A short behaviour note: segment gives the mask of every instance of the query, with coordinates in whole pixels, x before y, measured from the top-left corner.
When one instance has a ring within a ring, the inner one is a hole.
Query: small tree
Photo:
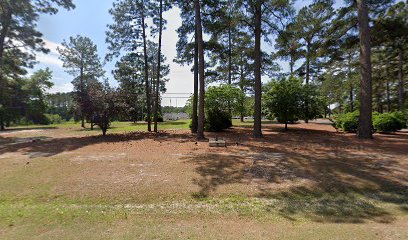
[[[300,80],[294,77],[290,77],[289,79],[284,79],[270,82],[267,86],[267,91],[264,97],[264,111],[276,117],[278,121],[285,124],[285,130],[289,129],[287,126],[288,122],[294,122],[302,113],[302,107],[303,103],[302,101],[303,89],[302,84]]]
[[[239,113],[242,111],[242,107],[245,100],[245,95],[239,88],[228,85],[222,85],[218,86],[213,86],[209,87],[206,93],[205,98],[206,122],[206,129],[210,131],[217,131],[228,128],[232,126],[231,117],[231,113]]]
[[[106,136],[106,133],[112,122],[115,118],[121,111],[122,102],[120,101],[119,92],[113,89],[106,83],[103,87],[99,88],[95,87],[93,93],[95,101],[95,112],[93,118],[95,125],[99,126],[102,131],[103,136]]]

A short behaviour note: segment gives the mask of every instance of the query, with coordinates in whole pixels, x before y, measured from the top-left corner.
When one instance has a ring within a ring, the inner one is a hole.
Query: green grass
[[[80,127],[80,122],[69,121],[58,124],[44,125],[26,125],[14,126],[7,129],[12,130],[20,130],[43,129],[64,129],[68,131],[81,132],[90,132],[99,133],[100,130],[96,125],[93,130],[90,129],[90,125],[88,122],[85,129]],[[136,131],[147,131],[147,123],[143,122],[122,122],[116,121],[112,123],[110,128],[107,133],[120,133]],[[169,121],[163,122],[158,124],[158,130],[170,130],[185,129],[189,129],[189,125],[192,120],[178,120],[176,121]],[[242,122],[238,119],[232,119],[233,126],[245,127],[249,127],[253,126],[253,120],[246,120]],[[262,124],[271,124],[276,122],[264,120]],[[152,126],[153,129],[153,123]]]
[[[233,239],[257,239],[261,238],[270,239],[330,239],[334,236],[344,239],[352,239],[357,236],[361,239],[380,239],[376,232],[380,231],[385,233],[398,231],[398,236],[407,236],[407,231],[389,224],[371,226],[373,225],[336,222],[328,222],[320,224],[300,216],[294,221],[289,222],[279,209],[283,206],[281,201],[275,200],[267,200],[237,196],[222,198],[212,198],[199,200],[189,199],[172,202],[164,202],[149,204],[127,203],[112,204],[95,200],[83,202],[62,199],[50,200],[23,199],[13,200],[0,199],[0,238],[6,239],[137,239],[198,239],[215,238],[220,239],[229,236]],[[248,228],[257,228],[256,234],[263,232],[268,235],[256,235],[248,232]],[[388,210],[392,211],[392,207],[388,206]],[[403,215],[400,221],[405,221]]]
[[[44,125],[22,125],[9,128],[9,130],[42,129],[64,129],[70,131],[76,131],[99,132],[101,131],[96,125],[93,130],[90,129],[90,125],[88,122],[85,129],[80,127],[80,122],[76,122],[70,121],[71,122],[66,122],[58,124]],[[147,123],[143,122],[120,122],[116,121],[111,123],[111,127],[109,128],[108,132],[119,133],[137,131],[147,131]],[[169,130],[184,129],[188,129],[189,127],[190,120],[179,120],[175,121],[170,121],[158,123],[158,130]],[[152,127],[153,129],[153,122]]]

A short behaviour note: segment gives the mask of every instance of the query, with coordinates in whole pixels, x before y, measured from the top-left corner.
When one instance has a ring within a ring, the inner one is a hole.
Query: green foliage
[[[406,128],[407,128],[408,120],[408,112],[402,112],[398,111],[400,112],[393,112],[394,117],[399,121],[401,125],[401,129]]]
[[[93,115],[93,119],[95,124],[102,130],[103,136],[105,136],[107,131],[110,126],[112,121],[127,107],[121,100],[119,92],[109,87],[107,83],[99,88],[94,88],[92,93],[95,107]]]
[[[376,130],[382,132],[395,132],[402,129],[402,128],[406,127],[406,121],[401,112],[391,112],[391,113],[387,113],[374,115],[373,121],[373,125]]]
[[[74,90],[73,94],[74,98],[76,114],[84,118],[92,119],[96,107],[94,96],[91,92],[95,88],[99,88],[100,84],[97,79],[103,77],[105,73],[103,69],[101,61],[98,55],[96,43],[95,45],[90,38],[77,35],[77,36],[69,38],[69,41],[63,41],[62,46],[64,47],[57,49],[60,55],[59,57],[62,62],[66,72],[75,78],[72,82],[74,86]]]
[[[322,115],[322,111],[325,107],[324,103],[324,99],[323,99],[318,91],[317,86],[309,84],[310,85],[303,85],[302,88],[302,102],[306,107],[306,101],[308,107],[306,112],[305,106],[302,110],[301,114],[298,118],[305,119],[309,119],[307,120],[315,119],[321,116]]]
[[[302,98],[302,84],[300,80],[291,76],[290,78],[273,81],[268,83],[266,87],[267,91],[264,95],[264,111],[270,119],[277,118],[279,122],[287,124],[289,122],[293,122],[297,120],[302,114],[303,109]]]
[[[375,130],[382,132],[394,132],[406,127],[407,119],[402,112],[391,112],[382,114],[377,112],[373,112],[373,126]],[[355,112],[343,114],[336,115],[334,118],[334,122],[333,126],[338,129],[341,129],[346,132],[356,132],[359,124],[359,112],[355,110]]]
[[[50,114],[56,114],[66,121],[69,121],[73,116],[73,94],[69,92],[70,93],[60,93],[48,94],[45,96],[46,100],[48,103],[47,113]]]
[[[231,113],[241,113],[246,98],[244,93],[238,88],[234,87],[230,85],[221,85],[219,86],[213,86],[209,87],[206,93],[205,98],[205,104],[206,116],[205,129],[209,131],[219,131],[228,128],[232,126],[231,119]]]
[[[205,128],[206,131],[210,131],[215,132],[223,130],[231,127],[232,125],[231,117],[227,111],[223,111],[219,109],[215,108],[206,111]]]
[[[334,124],[333,124],[336,129],[341,129],[346,132],[356,132],[358,127],[359,119],[359,112],[357,111],[354,112],[336,115],[334,118]]]
[[[47,120],[47,124],[60,124],[64,122],[64,121],[60,115],[56,114],[45,114],[45,116]]]

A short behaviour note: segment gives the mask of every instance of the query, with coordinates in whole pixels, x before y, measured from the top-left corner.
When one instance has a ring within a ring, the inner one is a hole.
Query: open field
[[[291,125],[289,132],[282,131],[282,125],[264,122],[264,139],[256,140],[251,137],[250,122],[219,133],[208,133],[206,137],[217,136],[226,139],[228,146],[224,148],[208,148],[208,142],[197,142],[187,129],[188,121],[162,123],[159,135],[140,131],[145,129],[144,124],[114,123],[106,138],[100,136],[100,131],[81,130],[78,124],[66,124],[47,127],[21,128],[0,133],[0,159],[2,166],[0,178],[0,239],[176,239],[393,239],[408,239],[408,132],[386,135],[376,134],[374,140],[357,140],[354,135],[336,132],[327,121],[322,120],[311,123]]]

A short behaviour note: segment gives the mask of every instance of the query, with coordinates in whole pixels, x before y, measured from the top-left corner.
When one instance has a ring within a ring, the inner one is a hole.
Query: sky
[[[112,18],[108,12],[112,5],[113,0],[73,0],[76,7],[74,10],[68,11],[62,9],[55,15],[41,15],[38,26],[39,31],[43,33],[43,38],[47,47],[51,50],[49,54],[37,54],[37,60],[39,63],[33,70],[49,67],[53,72],[53,80],[54,86],[50,91],[51,93],[72,91],[73,87],[71,83],[73,77],[67,74],[62,67],[62,63],[58,58],[57,48],[64,39],[69,39],[70,36],[80,35],[89,37],[98,47],[98,53],[102,60],[103,60],[107,52],[107,45],[105,42],[105,33],[108,24],[112,23]],[[190,70],[192,66],[181,66],[173,62],[176,55],[176,43],[178,39],[176,29],[181,25],[180,12],[176,7],[163,14],[168,23],[163,33],[162,51],[167,58],[166,64],[170,65],[169,81],[167,84],[167,94],[163,95],[162,105],[167,106],[184,106],[186,99],[181,97],[188,96],[192,92],[193,86],[193,75]],[[104,68],[107,72],[106,76],[113,87],[118,85],[110,72],[114,69],[115,61],[105,63]],[[310,3],[310,0],[296,1],[295,7],[298,9]],[[287,68],[287,63],[279,62],[282,68]],[[172,93],[183,93],[181,94],[170,94]],[[170,98],[176,96],[181,98]]]

